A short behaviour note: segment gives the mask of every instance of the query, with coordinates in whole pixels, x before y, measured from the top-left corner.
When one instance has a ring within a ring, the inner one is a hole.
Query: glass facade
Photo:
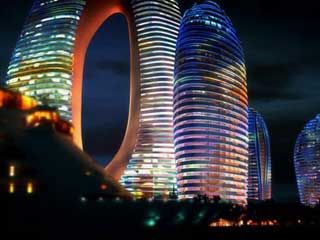
[[[318,204],[320,199],[320,115],[317,115],[317,117],[307,123],[299,135],[296,142],[294,152],[294,163],[297,183],[299,194],[301,204],[311,205],[312,206]]]
[[[137,0],[133,0],[132,4],[138,38],[138,42],[140,59],[140,82],[141,88],[139,125],[137,142],[127,168],[121,180],[124,185],[135,197],[168,196],[172,190],[176,185],[176,173],[173,142],[173,125],[172,121],[173,115],[173,81],[174,65],[176,44],[181,16],[178,5],[177,0],[157,0],[153,1]]]
[[[246,204],[247,198],[248,151],[247,89],[245,64],[243,51],[235,30],[230,20],[222,9],[214,1],[204,1],[204,3],[195,5],[185,13],[181,23],[176,52],[174,91],[174,140],[177,169],[177,182],[179,198],[183,199],[192,198],[198,194],[210,197],[218,195],[222,198],[233,202]]]
[[[264,200],[271,199],[271,160],[270,141],[267,127],[264,120],[260,114],[255,110],[250,107],[248,111],[249,133],[249,162],[248,185],[248,199],[259,200]]]
[[[63,1],[53,0],[35,0],[30,13],[27,19],[11,59],[7,74],[7,85],[11,90],[18,91],[24,94],[46,102],[52,107],[56,107],[60,115],[67,120],[71,120],[71,95],[72,79],[73,49],[77,27],[85,2],[81,0],[67,0]]]

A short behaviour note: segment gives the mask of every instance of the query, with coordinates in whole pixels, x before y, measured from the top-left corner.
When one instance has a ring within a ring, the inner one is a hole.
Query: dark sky
[[[319,93],[320,85],[320,16],[317,1],[305,0],[298,4],[293,1],[283,0],[262,0],[248,1],[223,0],[218,1],[228,14],[236,28],[243,45],[247,64],[250,105],[262,114],[268,126],[271,139],[273,180],[273,194],[276,199],[297,199],[292,156],[295,140],[303,125],[320,112],[320,97]],[[122,16],[117,15],[110,18],[100,29],[92,41],[87,54],[84,82],[83,115],[84,120],[85,150],[94,155],[99,162],[106,164],[113,156],[120,144],[125,130],[128,111],[129,94],[129,47],[126,23]],[[1,37],[0,42],[0,79],[4,79],[8,61],[31,5],[31,0],[9,0],[1,3],[0,16]],[[184,9],[192,5],[194,1],[186,0],[180,2]]]

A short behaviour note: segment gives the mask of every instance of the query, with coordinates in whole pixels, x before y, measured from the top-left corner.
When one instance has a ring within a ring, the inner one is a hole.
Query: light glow
[[[28,194],[32,194],[34,190],[33,188],[33,184],[30,182],[28,182],[27,185],[27,192]]]
[[[15,192],[15,184],[13,183],[9,183],[9,193],[11,193],[11,194]]]
[[[10,165],[9,170],[9,175],[10,177],[14,177],[15,175],[15,166],[14,165]]]

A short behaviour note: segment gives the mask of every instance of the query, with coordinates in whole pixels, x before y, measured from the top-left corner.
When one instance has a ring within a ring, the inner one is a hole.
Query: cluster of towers
[[[85,51],[81,52],[82,26],[89,22],[88,17],[94,6],[107,6],[109,10],[107,18],[113,13],[121,12],[130,20],[129,27],[131,39],[131,58],[132,68],[130,113],[127,132],[128,140],[127,150],[120,150],[107,172],[117,179],[136,197],[167,197],[173,189],[177,190],[180,199],[192,198],[196,195],[218,196],[233,202],[246,204],[247,198],[261,200],[271,198],[271,164],[269,138],[266,126],[261,116],[255,111],[248,108],[246,73],[244,54],[234,27],[225,13],[215,2],[207,0],[193,6],[181,17],[177,0],[156,0],[152,1],[138,0],[112,0],[104,4],[99,0],[90,1],[76,0],[35,0],[30,15],[22,32],[10,64],[7,76],[7,84],[9,88],[41,100],[45,98],[49,105],[56,107],[62,116],[75,123],[75,130],[81,129],[74,107],[75,98],[79,93],[79,74],[74,68],[85,55]],[[102,23],[103,17],[100,13],[95,15]]]

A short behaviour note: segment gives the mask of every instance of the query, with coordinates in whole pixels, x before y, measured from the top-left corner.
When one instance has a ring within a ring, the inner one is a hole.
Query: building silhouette
[[[235,30],[230,20],[223,10],[214,1],[205,1],[201,4],[197,4],[185,13],[182,19],[178,40],[176,54],[174,90],[174,139],[177,168],[177,181],[179,198],[192,198],[196,195],[219,196],[224,199],[239,203],[246,203],[247,195],[248,149],[247,91],[246,72],[243,51]]]
[[[131,198],[130,194],[117,182],[111,177],[105,174],[104,170],[95,163],[93,159],[79,149],[72,141],[73,127],[71,123],[61,118],[54,108],[41,105],[33,99],[7,90],[0,89],[0,152],[1,156],[0,169],[0,193],[1,199],[8,199],[9,196],[13,199],[20,199],[25,196],[38,196],[45,201],[54,200],[63,202],[71,201],[75,204],[83,199],[112,198],[123,198],[127,199]]]
[[[271,199],[271,158],[270,141],[267,127],[263,118],[255,109],[249,108],[248,112],[249,132],[249,162],[248,185],[248,199],[257,200],[264,200]]]
[[[294,163],[297,183],[300,201],[302,204],[311,205],[311,206],[319,204],[320,198],[320,115],[318,115],[306,124],[303,129],[300,133],[296,141],[294,152]]]

